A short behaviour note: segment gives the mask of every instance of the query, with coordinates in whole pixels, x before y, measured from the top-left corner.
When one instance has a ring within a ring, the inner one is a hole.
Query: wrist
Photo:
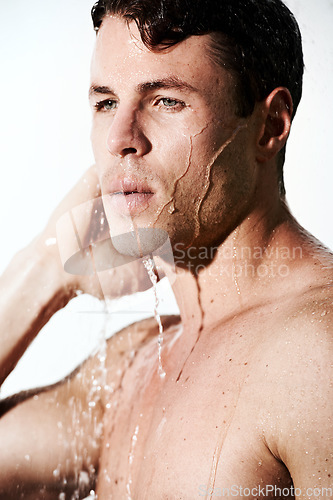
[[[60,258],[58,248],[55,239],[48,239],[41,235],[34,240],[25,248],[18,253],[14,258],[12,263],[17,271],[21,274],[21,279],[34,296],[40,289],[45,294],[45,298],[52,298],[57,297],[60,302],[64,302],[64,305],[76,295],[77,285],[75,276],[70,275],[64,271]]]

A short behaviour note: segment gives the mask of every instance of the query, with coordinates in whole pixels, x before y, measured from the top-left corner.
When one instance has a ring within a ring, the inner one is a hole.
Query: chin
[[[169,240],[168,233],[162,229],[156,228],[136,228],[136,229],[128,232],[111,235],[112,244],[118,253],[131,257],[140,258],[154,254],[159,252],[159,251]]]

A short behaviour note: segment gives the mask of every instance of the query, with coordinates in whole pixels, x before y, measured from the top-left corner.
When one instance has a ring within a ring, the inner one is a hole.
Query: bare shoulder
[[[58,400],[66,404],[71,397],[80,398],[84,400],[91,396],[91,392],[92,384],[96,381],[103,380],[104,375],[101,371],[105,370],[107,375],[107,381],[112,387],[116,387],[127,368],[140,350],[148,343],[158,335],[158,326],[155,318],[148,318],[143,320],[129,325],[116,333],[107,340],[105,362],[100,354],[93,354],[63,380],[49,386],[45,386],[23,391],[0,401],[0,418],[12,409],[21,403],[31,400],[37,396],[41,399],[48,398],[51,393]],[[171,326],[178,324],[180,320],[179,316],[173,315],[160,317],[166,333]],[[99,406],[102,412],[105,407],[105,399],[108,395],[103,384],[101,387],[101,398]]]
[[[129,325],[124,328],[112,336],[108,341],[108,351],[110,355],[116,354],[120,355],[139,349],[153,338],[158,335],[158,325],[156,320],[154,317],[150,317],[138,322]],[[160,317],[163,327],[163,329],[167,331],[170,327],[180,322],[180,317],[177,315],[168,315]]]
[[[304,369],[304,363],[307,358],[322,365],[328,361],[326,354],[333,348],[333,267],[325,272],[320,271],[318,279],[309,282],[305,288],[301,293],[295,293],[285,305],[281,309],[279,321],[277,323],[277,338],[292,350],[294,350],[294,365],[300,362]]]
[[[112,336],[107,342],[106,362],[107,380],[107,386],[112,388],[112,391],[116,390],[120,385],[125,372],[131,365],[138,354],[143,348],[154,340],[158,335],[159,329],[155,318],[151,317],[129,325]],[[166,335],[171,327],[180,323],[180,317],[176,315],[161,316],[162,325]],[[99,360],[96,358],[92,361],[96,364]]]
[[[333,334],[333,255],[329,250],[317,246],[316,249],[293,276],[281,297],[271,301],[274,307],[273,321],[271,325],[271,331],[265,334],[264,348],[266,356],[272,359],[272,364],[282,370],[286,368],[284,364],[288,363],[289,369],[299,367],[304,368],[300,371],[305,374],[306,359],[321,364],[329,362],[326,355],[332,348]]]
[[[311,382],[321,377],[326,377],[328,369],[332,367],[333,344],[333,272],[329,272],[321,279],[309,283],[302,291],[291,294],[284,300],[276,304],[275,311],[270,331],[266,332],[261,351],[265,359],[269,361],[273,376],[285,377],[292,382],[294,374],[299,382],[299,378],[305,379],[311,375]]]

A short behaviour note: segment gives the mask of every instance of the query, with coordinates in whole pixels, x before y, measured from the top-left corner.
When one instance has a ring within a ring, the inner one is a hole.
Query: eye
[[[173,98],[163,97],[164,98],[160,98],[155,101],[155,105],[159,108],[168,112],[173,112],[180,111],[186,107],[186,104],[182,101]]]
[[[116,109],[118,104],[116,100],[110,99],[105,99],[107,100],[100,101],[94,104],[94,109],[99,112],[105,112],[110,111]]]

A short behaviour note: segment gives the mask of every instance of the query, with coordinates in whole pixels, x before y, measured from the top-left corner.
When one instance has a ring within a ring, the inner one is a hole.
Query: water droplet
[[[80,471],[79,476],[79,487],[81,488],[85,486],[89,485],[89,476],[88,472],[84,471]]]
[[[60,466],[59,464],[58,468],[54,469],[53,471],[53,475],[55,478],[59,478],[60,476]]]
[[[173,214],[176,210],[174,202],[174,199],[171,203],[169,208],[168,211],[169,214]]]
[[[131,486],[132,482],[131,471],[131,466],[133,462],[134,456],[134,450],[137,440],[139,430],[139,426],[137,425],[135,429],[134,433],[132,437],[131,449],[130,451],[128,461],[129,459],[129,470],[128,479],[126,487],[127,495],[127,500],[132,500],[131,493]]]
[[[56,245],[57,241],[56,238],[47,238],[49,239],[45,240],[45,245],[47,246],[51,246]]]

